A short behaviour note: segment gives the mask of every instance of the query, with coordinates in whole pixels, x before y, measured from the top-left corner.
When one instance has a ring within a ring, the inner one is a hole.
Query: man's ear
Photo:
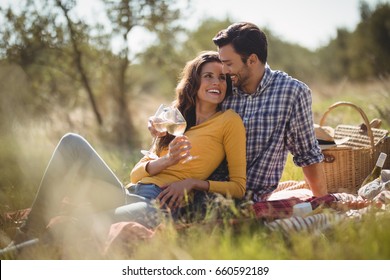
[[[258,58],[256,54],[252,53],[254,54],[251,54],[248,58],[248,62],[251,66],[252,65],[258,62]]]

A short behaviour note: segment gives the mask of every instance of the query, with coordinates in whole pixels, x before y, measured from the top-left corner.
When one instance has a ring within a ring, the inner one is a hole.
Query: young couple
[[[241,199],[247,191],[251,191],[254,201],[260,200],[275,189],[281,177],[288,151],[292,153],[295,164],[302,167],[305,177],[316,197],[326,194],[323,177],[322,161],[323,157],[314,134],[311,105],[311,91],[306,85],[282,72],[271,70],[267,63],[267,36],[256,26],[250,23],[235,23],[217,34],[213,40],[219,52],[204,52],[186,64],[176,91],[176,99],[172,105],[180,109],[188,124],[184,136],[160,135],[157,147],[159,159],[142,158],[131,172],[131,188],[125,188],[88,142],[79,135],[67,134],[61,140],[55,150],[44,175],[27,221],[22,230],[30,235],[39,236],[44,230],[50,218],[57,214],[62,198],[68,197],[87,201],[94,212],[105,213],[113,221],[136,221],[148,227],[153,227],[160,221],[154,217],[159,213],[152,200],[157,199],[163,206],[174,210],[184,202],[189,194],[196,190],[220,194]],[[212,174],[226,158],[229,177],[223,181],[213,181],[219,174]],[[183,163],[191,148],[191,155],[198,156],[195,160]]]

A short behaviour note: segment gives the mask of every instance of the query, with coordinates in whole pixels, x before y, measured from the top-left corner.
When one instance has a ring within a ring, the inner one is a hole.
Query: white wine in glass
[[[163,125],[166,127],[166,131],[171,134],[175,136],[180,136],[184,134],[187,124],[184,117],[183,116],[179,110],[179,109],[172,107],[168,107],[165,113],[162,117],[168,121]],[[189,161],[198,158],[190,155],[181,162],[185,163]]]
[[[179,136],[184,134],[186,127],[186,122],[181,122],[177,123],[168,123],[166,127],[168,133],[169,133],[175,136]]]

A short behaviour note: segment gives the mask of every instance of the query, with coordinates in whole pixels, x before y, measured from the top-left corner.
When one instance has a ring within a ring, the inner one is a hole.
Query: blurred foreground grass
[[[116,247],[103,257],[92,247],[86,243],[76,239],[72,242],[68,238],[65,248],[66,254],[61,253],[56,247],[40,246],[34,247],[23,252],[19,259],[115,259],[158,260],[284,260],[388,260],[390,256],[390,219],[389,210],[385,214],[373,211],[359,220],[347,220],[337,225],[315,233],[306,232],[292,233],[286,236],[279,232],[271,232],[259,221],[252,220],[233,227],[226,219],[226,223],[218,224],[212,222],[204,224],[198,224],[183,230],[178,230],[168,222],[163,228],[158,230],[152,238],[145,240],[130,240],[121,247]]]

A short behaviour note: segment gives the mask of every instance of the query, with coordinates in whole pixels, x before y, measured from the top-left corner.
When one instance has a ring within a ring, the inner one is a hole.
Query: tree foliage
[[[26,5],[19,7],[19,13],[10,8],[1,10],[3,17],[7,19],[5,24],[0,27],[1,45],[1,55],[7,63],[19,65],[28,76],[28,85],[30,94],[31,108],[36,108],[38,112],[48,112],[54,103],[67,110],[79,103],[83,99],[82,95],[78,94],[83,87],[87,90],[99,124],[102,122],[101,118],[96,106],[93,94],[93,89],[90,83],[90,71],[97,63],[97,53],[93,52],[89,35],[91,28],[81,21],[71,19],[70,11],[74,8],[74,1],[69,1],[64,4],[60,1],[42,0],[44,1],[27,1]]]
[[[380,3],[373,9],[369,7],[367,3],[362,2],[360,8],[361,21],[354,31],[350,32],[344,29],[338,29],[336,38],[332,40],[329,44],[317,52],[321,60],[321,68],[325,75],[330,80],[337,80],[345,78],[362,81],[380,77],[390,73],[390,3]]]
[[[372,11],[367,19],[362,19],[361,23],[357,26],[356,35],[358,37],[365,38],[367,48],[365,49],[360,48],[362,53],[370,53],[371,55],[367,56],[368,64],[371,66],[373,75],[377,77],[386,73],[390,73],[390,3],[385,4],[379,4],[374,11]]]
[[[134,27],[139,26],[154,32],[173,32],[172,24],[179,16],[179,10],[173,7],[175,0],[115,1],[104,1],[106,9],[102,12],[106,12],[112,28],[108,33],[99,23],[91,25],[86,23],[84,19],[78,17],[74,10],[78,1],[49,0],[27,1],[26,5],[16,6],[1,9],[1,15],[7,23],[0,27],[0,54],[3,60],[8,63],[20,65],[28,75],[33,107],[54,108],[48,104],[58,104],[65,112],[72,109],[77,104],[85,107],[87,98],[98,124],[102,125],[105,118],[103,130],[115,132],[107,134],[110,140],[118,144],[127,145],[138,145],[138,139],[129,110],[131,103],[130,95],[133,85],[128,71],[132,63],[129,58],[131,54],[131,42],[128,35]],[[109,46],[112,39],[122,38],[122,47],[117,54],[113,54]]]

